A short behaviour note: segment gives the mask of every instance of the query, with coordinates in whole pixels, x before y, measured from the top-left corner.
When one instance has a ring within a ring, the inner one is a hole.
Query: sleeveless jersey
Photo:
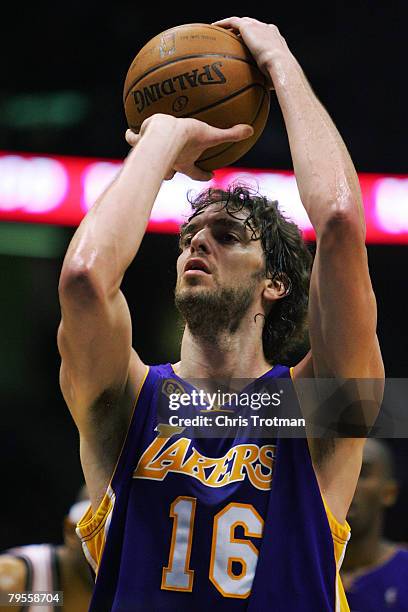
[[[245,437],[225,438],[187,438],[181,428],[173,428],[158,422],[157,407],[159,398],[168,384],[183,385],[189,384],[176,375],[170,364],[149,367],[140,389],[127,435],[108,490],[95,514],[90,507],[78,524],[77,529],[86,556],[97,576],[90,611],[140,612],[198,612],[211,610],[229,612],[270,610],[276,612],[346,612],[348,608],[339,577],[339,572],[350,530],[336,521],[322,499],[312,464],[306,439],[257,439]],[[277,365],[256,381],[291,377],[287,367]]]
[[[6,550],[3,554],[14,556],[24,561],[26,568],[26,577],[25,591],[61,591],[60,568],[55,545],[49,544],[39,544],[16,547]],[[25,606],[21,608],[22,612],[50,612],[50,610],[59,610],[62,608],[49,605],[44,606],[36,604],[35,606]]]
[[[351,612],[404,612],[408,611],[408,550],[398,550],[386,563],[376,568],[357,577],[353,582],[347,594]]]

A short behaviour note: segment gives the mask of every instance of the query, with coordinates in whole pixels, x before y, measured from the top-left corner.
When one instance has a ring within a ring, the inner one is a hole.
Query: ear
[[[384,484],[382,488],[382,493],[381,497],[383,506],[390,507],[394,505],[398,496],[399,490],[398,483],[394,480],[387,480]]]
[[[265,285],[262,296],[268,303],[273,303],[273,302],[286,296],[290,292],[290,288],[286,289],[284,284],[282,280],[277,279],[273,281],[272,279],[265,279]]]

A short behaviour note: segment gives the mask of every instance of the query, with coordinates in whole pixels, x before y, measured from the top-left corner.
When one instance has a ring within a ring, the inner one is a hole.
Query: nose
[[[195,234],[191,240],[190,245],[190,249],[192,253],[197,252],[201,252],[206,254],[210,254],[210,245],[208,228],[203,228]]]

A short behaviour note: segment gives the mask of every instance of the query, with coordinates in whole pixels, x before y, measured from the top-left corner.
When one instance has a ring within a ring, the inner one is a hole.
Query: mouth
[[[208,266],[205,261],[199,258],[192,258],[187,261],[184,270],[184,274],[190,275],[199,274],[211,274],[210,270]]]

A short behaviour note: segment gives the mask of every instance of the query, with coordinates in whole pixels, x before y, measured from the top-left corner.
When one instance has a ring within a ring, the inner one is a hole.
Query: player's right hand
[[[134,146],[151,131],[159,130],[162,140],[169,137],[173,141],[175,154],[164,178],[168,180],[172,178],[176,172],[180,172],[195,180],[209,181],[213,176],[212,172],[201,170],[195,163],[204,151],[209,148],[224,143],[241,141],[253,135],[253,129],[250,125],[239,124],[227,129],[216,128],[196,119],[188,118],[176,118],[169,115],[156,114],[143,122],[139,135],[128,129],[126,133],[126,139],[129,145]]]
[[[232,17],[217,21],[212,24],[221,27],[232,30],[241,37],[256,61],[261,71],[270,79],[269,65],[278,58],[290,52],[284,38],[280,33],[276,25],[269,23],[265,23],[253,18],[245,17]],[[272,80],[270,84],[272,87]]]

